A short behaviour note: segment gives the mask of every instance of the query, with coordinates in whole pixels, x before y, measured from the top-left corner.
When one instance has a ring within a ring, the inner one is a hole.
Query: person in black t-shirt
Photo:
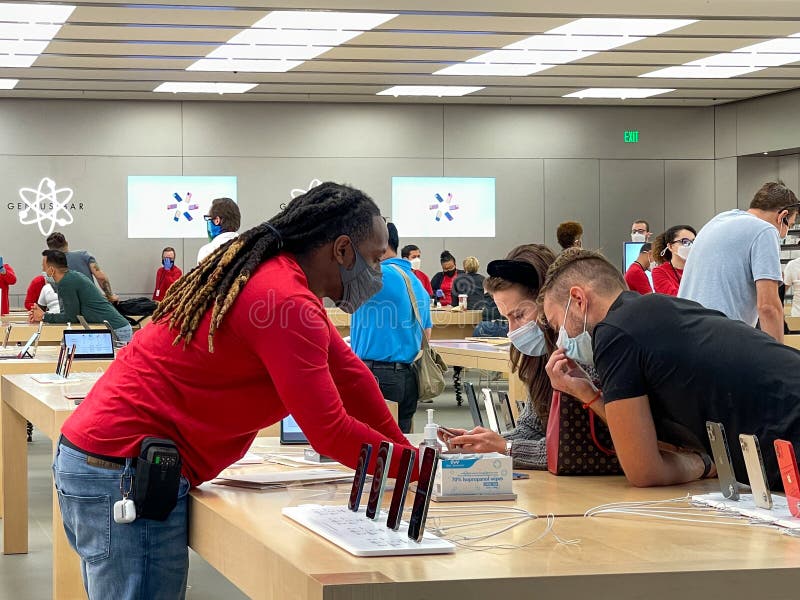
[[[771,489],[782,489],[773,443],[775,439],[789,440],[800,453],[800,352],[775,341],[771,336],[691,301],[655,294],[643,296],[627,291],[620,272],[598,253],[578,250],[563,253],[550,268],[539,298],[549,325],[559,334],[558,350],[551,357],[546,368],[553,386],[589,404],[608,424],[620,463],[629,481],[636,486],[670,485],[716,475],[705,427],[706,420],[723,423],[730,443],[733,467],[739,481],[748,482],[738,439],[740,433],[757,435]],[[573,360],[594,364],[601,380],[602,396],[598,403],[588,383],[576,370]]]

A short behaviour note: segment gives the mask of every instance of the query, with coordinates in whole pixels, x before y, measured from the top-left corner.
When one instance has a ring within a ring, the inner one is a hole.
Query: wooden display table
[[[11,323],[13,323],[9,338],[9,344],[18,342],[24,344],[38,328],[38,325],[31,325],[26,322],[9,322],[3,321],[0,333],[0,345],[5,335],[5,326]],[[66,324],[47,324],[43,326],[39,342],[40,346],[49,346],[60,345],[63,339],[63,333],[66,328]],[[89,328],[106,331],[108,330],[104,324],[91,324]],[[78,323],[73,323],[70,328],[75,330],[84,329]]]
[[[462,405],[462,394],[460,378],[460,368],[468,368],[500,372],[508,375],[509,383],[509,398],[516,418],[517,412],[516,401],[527,401],[527,390],[516,374],[512,374],[509,358],[509,346],[498,346],[481,342],[457,340],[436,340],[431,344],[449,366],[455,368],[453,377],[457,403]]]
[[[432,309],[431,314],[432,326],[431,339],[463,339],[472,335],[476,325],[481,322],[482,311],[477,310],[465,311],[454,311],[447,309]],[[337,308],[326,308],[328,316],[341,335],[345,337],[350,335],[350,315]]]

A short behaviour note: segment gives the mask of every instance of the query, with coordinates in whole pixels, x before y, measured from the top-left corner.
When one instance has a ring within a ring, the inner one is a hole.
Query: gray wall
[[[416,243],[423,249],[424,269],[431,275],[438,270],[438,253],[447,248],[457,256],[476,255],[483,265],[520,243],[539,242],[555,245],[555,229],[562,220],[575,219],[584,224],[584,246],[602,249],[616,265],[621,261],[621,242],[627,239],[633,218],[648,218],[656,231],[678,222],[700,226],[715,212],[736,202],[735,166],[718,155],[719,129],[714,109],[562,107],[421,106],[202,103],[187,102],[6,101],[0,102],[0,180],[5,214],[0,222],[0,255],[17,269],[20,281],[11,292],[21,297],[29,281],[38,271],[44,241],[35,226],[22,226],[7,203],[16,204],[19,187],[34,186],[44,175],[75,189],[75,200],[84,203],[86,209],[75,213],[75,224],[62,228],[73,249],[91,249],[119,293],[150,295],[163,245],[177,246],[179,267],[191,267],[202,240],[127,240],[126,184],[128,174],[236,175],[244,229],[272,216],[294,187],[304,187],[313,177],[351,183],[373,196],[386,216],[391,214],[391,177],[401,175],[468,175],[497,177],[497,225],[495,238],[409,240],[401,237],[401,243]],[[639,144],[624,144],[623,131],[633,129],[641,131]]]

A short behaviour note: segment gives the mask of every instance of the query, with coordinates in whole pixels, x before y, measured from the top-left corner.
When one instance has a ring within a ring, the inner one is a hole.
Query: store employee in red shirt
[[[175,265],[176,252],[174,248],[170,247],[166,247],[162,252],[162,265],[158,270],[156,276],[156,282],[152,300],[159,302],[164,299],[168,290],[182,275],[181,269]]]
[[[456,259],[449,251],[445,250],[440,254],[440,263],[443,270],[435,274],[431,281],[432,290],[436,299],[443,307],[458,306],[458,298],[452,296],[452,288],[455,278],[459,275],[465,272],[456,268]]]
[[[644,243],[641,247],[638,257],[628,268],[624,276],[625,281],[631,291],[635,291],[642,295],[654,293],[646,273],[651,265],[651,253],[652,245],[649,243]]]
[[[361,191],[333,183],[324,183],[291,201],[281,213],[220,247],[173,286],[154,314],[154,322],[136,334],[64,425],[54,465],[55,480],[67,537],[83,560],[84,578],[90,599],[123,598],[184,598],[188,566],[186,498],[189,488],[214,478],[220,471],[244,455],[259,430],[291,414],[317,451],[355,468],[361,444],[368,442],[375,448],[385,439],[397,444],[390,471],[395,474],[402,449],[410,446],[391,416],[374,376],[348,347],[328,318],[321,298],[328,297],[350,314],[383,287],[379,262],[387,247],[388,229],[375,203]],[[113,506],[130,487],[131,458],[138,456],[145,437],[165,438],[176,443],[183,464],[177,504],[163,522],[140,518],[126,524],[115,522]]]

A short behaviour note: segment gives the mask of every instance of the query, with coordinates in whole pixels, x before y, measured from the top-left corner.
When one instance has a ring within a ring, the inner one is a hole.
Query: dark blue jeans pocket
[[[109,495],[95,496],[80,496],[70,495],[57,490],[59,503],[66,532],[69,540],[81,558],[87,563],[96,563],[108,558],[110,554],[111,534],[111,499]]]

